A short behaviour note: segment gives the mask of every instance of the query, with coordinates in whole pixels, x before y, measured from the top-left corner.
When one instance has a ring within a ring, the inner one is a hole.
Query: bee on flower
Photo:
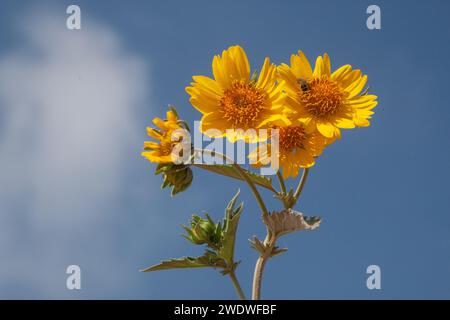
[[[312,70],[310,63],[302,51],[299,51],[297,55],[291,55],[290,65],[282,64],[278,69],[280,84],[286,93],[286,105],[296,113],[296,118],[304,123],[307,127],[318,131],[327,138],[341,138],[341,129],[370,126],[369,120],[374,112],[372,110],[377,104],[377,96],[370,94],[360,94],[367,82],[367,75],[363,75],[361,70],[353,69],[351,65],[345,65],[332,72],[329,55],[325,54],[317,58],[314,70]]]

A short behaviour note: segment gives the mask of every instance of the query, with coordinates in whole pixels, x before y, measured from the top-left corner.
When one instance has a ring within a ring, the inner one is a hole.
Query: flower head
[[[265,126],[270,123],[286,125],[288,121],[283,114],[283,104],[284,96],[280,87],[276,82],[276,66],[270,63],[270,58],[266,58],[259,76],[255,78],[250,76],[250,66],[244,50],[239,46],[233,46],[223,52],[221,56],[215,56],[212,63],[214,79],[204,76],[194,76],[191,85],[185,89],[190,96],[190,103],[203,114],[200,127],[201,132],[211,137],[222,137],[226,135],[229,140],[233,142],[241,138],[251,143],[259,140],[256,130]],[[232,129],[235,131],[226,133],[227,129]]]
[[[184,130],[183,126],[181,125],[175,110],[172,108],[166,113],[167,119],[163,120],[157,117],[153,119],[153,123],[158,127],[156,128],[147,127],[147,135],[158,141],[144,141],[144,151],[141,155],[151,162],[160,163],[170,163],[174,162],[174,157],[173,150],[175,146],[181,142],[181,138],[177,138],[176,131],[179,130]]]
[[[324,137],[318,132],[309,128],[302,122],[297,120],[293,120],[291,125],[283,127],[272,126],[272,129],[278,129],[278,150],[276,155],[272,155],[272,150],[271,143],[263,144],[258,147],[248,156],[255,167],[258,167],[269,164],[273,156],[277,156],[282,174],[284,179],[291,177],[297,177],[300,168],[309,168],[315,164],[315,158],[319,156],[325,147],[333,141]],[[273,136],[275,131],[271,131]]]
[[[372,109],[377,105],[377,95],[361,94],[367,82],[367,76],[362,74],[361,70],[355,70],[349,65],[344,65],[332,73],[328,53],[318,57],[313,71],[308,60],[300,50],[297,55],[291,55],[291,65],[283,64],[278,67],[279,78],[287,95],[286,105],[296,113],[296,118],[304,122],[307,126],[317,130],[324,136],[328,138],[341,138],[340,128],[350,129],[360,126],[370,126],[369,120],[373,113]]]

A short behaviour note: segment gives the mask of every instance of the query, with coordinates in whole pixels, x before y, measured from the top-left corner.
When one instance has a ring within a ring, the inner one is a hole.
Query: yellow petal
[[[311,116],[307,115],[306,116],[302,116],[298,118],[298,121],[302,123],[307,133],[311,133],[315,131],[316,129],[316,123]]]
[[[226,131],[227,128],[231,128],[231,125],[229,124],[225,121],[220,113],[213,112],[205,115],[202,117],[200,125],[200,130],[203,134],[207,131],[208,131],[207,135],[211,137],[222,137],[225,135]]]
[[[323,56],[323,67],[322,74],[327,76],[328,77],[332,76],[331,75],[331,64],[329,56],[326,52]]]
[[[175,113],[171,110],[169,110],[168,112],[167,110],[166,117],[167,115],[167,120],[173,122],[177,122],[178,120],[178,119]]]
[[[357,125],[359,127],[366,127],[370,125],[370,122],[366,119],[358,117],[355,117],[354,121],[355,125]]]
[[[267,87],[272,85],[274,84],[276,79],[275,76],[276,69],[275,65],[271,64],[269,58],[265,58],[265,60],[259,76],[258,79],[256,86],[257,87],[261,89],[267,90]]]
[[[345,118],[337,118],[339,119],[335,119],[333,123],[335,123],[333,124],[339,128],[343,128],[348,129],[355,128],[355,125],[353,121],[349,119]]]
[[[160,140],[161,140],[162,137],[161,134],[154,130],[153,128],[147,127],[147,132],[148,136],[149,136],[155,139]]]
[[[189,101],[194,107],[202,113],[209,113],[217,110],[218,104],[219,106],[219,101],[212,100],[205,97],[202,99],[201,95],[200,97],[191,97]]]
[[[292,55],[290,60],[291,64],[291,69],[293,73],[298,80],[300,78],[305,79],[311,79],[313,75],[313,72],[310,64],[307,58],[303,52],[299,50],[297,55]]]
[[[237,72],[239,79],[244,80],[248,80],[250,77],[250,65],[246,54],[242,47],[238,46],[234,46],[229,49],[231,53],[232,58],[236,66]]]
[[[345,89],[349,94],[347,98],[350,99],[354,97],[359,94],[366,84],[367,82],[367,75],[365,75],[355,81]]]
[[[231,85],[231,81],[227,75],[226,64],[222,61],[221,57],[216,55],[213,59],[212,66],[214,78],[218,83],[223,90],[225,90]]]
[[[333,138],[336,134],[336,129],[332,124],[323,122],[317,122],[317,128],[320,133],[324,136],[328,138]]]
[[[359,70],[352,70],[341,77],[338,82],[342,89],[346,90],[348,86],[352,85],[355,81],[357,81],[361,78],[362,74],[363,73]]]
[[[235,81],[242,80],[239,73],[236,62],[234,60],[231,51],[232,53],[232,48],[228,48],[230,49],[224,51],[222,56],[222,60],[223,60],[226,72],[226,76],[230,79],[232,83]]]
[[[298,165],[303,168],[308,168],[314,165],[315,164],[315,160],[313,156],[310,153],[303,149],[299,149],[296,155],[296,160]]]
[[[281,65],[277,67],[277,74],[278,82],[280,83],[279,86],[282,86],[285,91],[290,95],[295,96],[297,92],[298,88],[298,84],[296,75],[293,73],[291,68],[286,64],[281,64]]]
[[[165,129],[167,128],[165,121],[157,117],[153,119],[153,123],[160,128],[164,130]]]
[[[285,115],[281,114],[275,114],[268,117],[265,117],[263,121],[262,122],[258,124],[258,128],[264,127],[265,126],[269,124],[277,126],[287,126],[291,124],[291,122]]]
[[[145,148],[156,149],[160,149],[161,146],[157,143],[152,141],[144,141],[144,146]]]
[[[195,86],[213,97],[218,97],[222,96],[223,92],[223,91],[219,84],[214,80],[208,77],[204,76],[193,76],[193,80],[196,82]]]
[[[372,109],[379,103],[376,101],[377,97],[376,95],[364,95],[362,96],[358,96],[348,100],[346,104],[352,107],[352,108],[361,109],[371,110]]]
[[[342,66],[332,73],[331,78],[331,79],[336,81],[339,82],[343,80],[348,74],[348,73],[352,71],[352,69],[351,65],[347,65],[349,64]]]
[[[323,65],[323,60],[322,56],[318,56],[316,60],[315,69],[314,68],[313,76],[316,78],[320,78],[323,74],[324,70]]]

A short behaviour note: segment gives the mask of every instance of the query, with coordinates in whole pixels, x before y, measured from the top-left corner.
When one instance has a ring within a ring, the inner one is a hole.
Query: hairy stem
[[[277,171],[277,177],[279,181],[280,187],[283,194],[286,194],[286,186],[283,178],[281,173],[279,172],[281,171]]]
[[[231,280],[234,286],[239,297],[239,299],[244,300],[246,300],[246,298],[244,293],[242,289],[234,271],[234,270],[229,273],[229,275]]]
[[[233,164],[233,166],[247,183],[251,190],[254,196],[258,203],[263,214],[263,215],[267,215],[268,211],[264,202],[260,194],[252,180],[251,180],[243,169],[237,164]]]
[[[264,202],[258,190],[253,182],[242,168],[240,165],[236,164],[233,160],[229,158],[225,155],[214,151],[206,150],[197,150],[195,151],[202,152],[206,152],[210,154],[212,156],[218,156],[225,160],[226,162],[231,164],[236,171],[246,182],[251,190],[254,196],[258,203],[263,214],[268,214],[268,211]]]
[[[256,263],[254,272],[252,296],[252,300],[261,300],[261,289],[264,269],[267,262],[271,257],[272,250],[274,249],[277,238],[271,234],[269,230],[268,230],[266,238],[264,242],[265,248],[265,253],[261,254]],[[309,168],[305,168],[294,195],[294,200],[292,204],[292,208],[296,204],[304,188],[309,172]],[[280,182],[280,187],[283,189],[281,180],[284,186],[284,181],[278,171],[277,175]]]
[[[310,168],[305,168],[303,172],[302,176],[296,190],[294,195],[294,199],[293,206],[296,204],[303,190],[306,183],[307,178],[309,173]]]
[[[261,290],[262,278],[265,265],[268,259],[261,256],[257,259],[257,261],[256,262],[253,281],[252,300],[260,300]]]
[[[267,262],[270,259],[272,250],[275,246],[276,238],[272,237],[268,235],[264,243],[266,247],[265,253],[260,255],[261,256],[257,259],[254,271],[253,283],[252,294],[252,300],[261,300],[261,289],[264,269]]]
[[[287,209],[289,208],[289,205],[286,200],[285,197],[287,195],[287,191],[285,182],[283,177],[280,171],[277,171],[277,176],[279,183],[281,191],[282,199],[281,197],[283,204],[284,208]],[[277,193],[277,195],[280,195],[280,193]]]

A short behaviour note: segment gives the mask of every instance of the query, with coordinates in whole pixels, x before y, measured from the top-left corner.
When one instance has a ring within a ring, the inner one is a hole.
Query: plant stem
[[[241,287],[234,271],[231,271],[229,274],[231,280],[235,288],[238,295],[241,300],[246,300],[245,294],[244,293]]]
[[[264,269],[267,262],[271,257],[271,254],[277,240],[276,236],[271,235],[268,229],[268,232],[264,244],[266,248],[265,252],[258,258],[255,266],[253,282],[252,299],[255,300],[260,300],[261,296],[261,289]],[[294,195],[294,199],[292,207],[296,204],[304,188],[309,172],[309,168],[305,168]],[[283,191],[284,181],[278,171],[277,175],[280,182],[280,186]]]
[[[280,187],[283,194],[286,194],[286,186],[283,178],[281,173],[279,172],[281,171],[277,171],[277,177],[279,181]]]
[[[271,240],[269,240],[269,234],[264,242],[267,248],[264,254],[259,257],[256,262],[254,273],[252,293],[252,300],[260,300],[261,296],[261,290],[263,274],[265,266],[267,262],[271,257],[271,253],[275,245],[276,239],[275,237],[271,237]]]
[[[252,300],[260,300],[261,289],[262,279],[264,268],[267,261],[267,259],[261,256],[257,259],[257,261],[256,262],[253,281]]]
[[[246,182],[250,188],[256,199],[260,207],[262,212],[264,215],[268,214],[268,211],[262,198],[254,183],[253,182],[242,168],[240,165],[236,164],[233,160],[229,158],[225,155],[214,151],[208,150],[195,150],[201,152],[206,152],[212,155],[213,156],[218,156],[223,158],[226,162],[231,163],[231,164],[236,171]]]
[[[309,168],[305,168],[303,172],[302,176],[295,192],[294,196],[294,200],[293,207],[297,202],[305,185],[308,175],[310,169]]]
[[[233,166],[247,183],[254,195],[260,207],[263,214],[263,215],[267,215],[268,211],[264,202],[260,194],[252,180],[251,180],[242,168],[237,164],[232,163]]]
[[[285,209],[289,209],[289,205],[286,200],[287,191],[286,187],[285,182],[281,173],[279,172],[281,171],[277,171],[277,176],[279,183],[281,191],[281,192],[277,192],[276,191],[276,196],[281,200]],[[280,196],[279,198],[280,194],[281,193],[281,198]]]

